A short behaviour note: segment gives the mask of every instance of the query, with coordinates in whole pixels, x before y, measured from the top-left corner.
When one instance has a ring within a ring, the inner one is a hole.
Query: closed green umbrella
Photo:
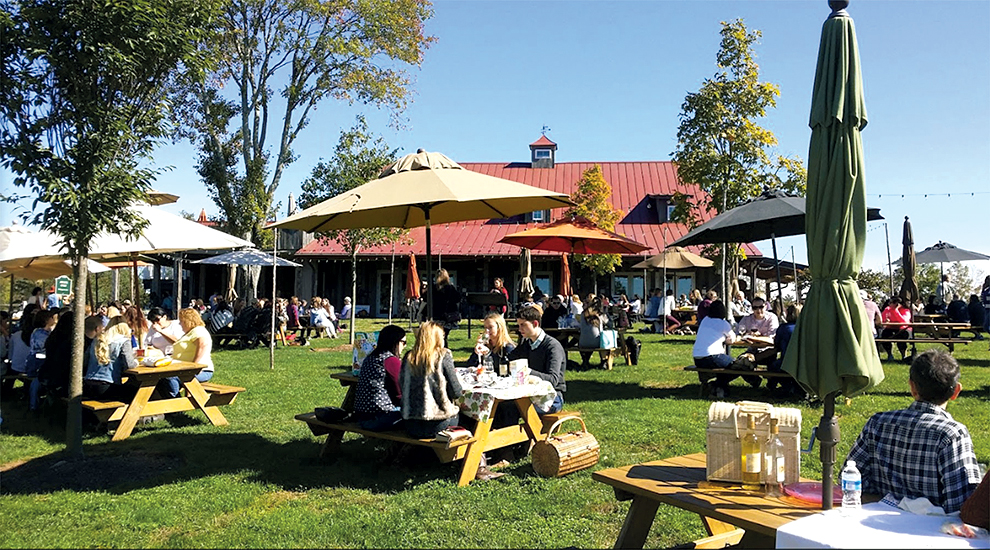
[[[861,269],[866,237],[866,211],[863,151],[860,132],[867,123],[854,23],[844,9],[849,2],[834,0],[828,4],[834,9],[823,26],[811,105],[810,125],[812,129],[808,166],[806,237],[812,282],[806,302],[783,362],[783,370],[791,374],[806,390],[823,398],[824,413],[817,431],[823,468],[823,509],[831,508],[832,472],[839,432],[834,413],[834,402],[837,395],[854,396],[883,381],[883,372],[870,327],[867,322],[855,277]]]
[[[920,298],[920,293],[916,279],[916,258],[915,254],[912,228],[908,217],[905,216],[902,241],[902,262],[903,282],[899,292],[900,297],[907,300],[909,305],[914,303],[914,301]]]

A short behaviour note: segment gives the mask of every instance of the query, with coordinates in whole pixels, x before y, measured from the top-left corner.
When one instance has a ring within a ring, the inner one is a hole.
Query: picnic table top
[[[821,508],[787,497],[776,498],[743,489],[739,484],[720,482],[710,482],[706,480],[706,456],[703,452],[644,463],[597,471],[592,474],[594,480],[612,486],[619,495],[620,491],[631,494],[635,498],[645,498],[667,504],[768,536],[775,536],[777,528],[796,519],[817,513]]]

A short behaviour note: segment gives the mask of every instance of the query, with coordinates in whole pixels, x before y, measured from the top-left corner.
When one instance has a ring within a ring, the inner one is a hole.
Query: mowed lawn
[[[618,359],[614,370],[568,371],[565,409],[581,410],[590,430],[601,443],[601,460],[597,467],[554,480],[535,476],[528,458],[512,465],[504,478],[457,488],[455,477],[458,466],[425,459],[401,468],[379,463],[382,445],[348,434],[335,463],[318,460],[319,442],[294,415],[320,406],[339,405],[345,392],[329,375],[344,370],[350,362],[350,351],[309,351],[339,345],[343,340],[316,340],[308,347],[277,348],[275,370],[269,370],[269,349],[215,352],[216,382],[249,388],[235,403],[222,409],[231,425],[214,428],[198,411],[171,416],[168,420],[138,427],[127,441],[111,443],[107,434],[85,433],[87,457],[141,457],[143,463],[165,464],[151,470],[110,466],[108,489],[92,490],[85,480],[60,480],[69,467],[54,460],[64,448],[64,411],[54,408],[37,417],[27,412],[26,401],[4,401],[0,440],[0,547],[37,547],[612,547],[630,504],[617,502],[610,488],[590,479],[593,470],[705,451],[705,429],[709,400],[700,397],[697,376],[679,371],[690,362],[693,338],[637,334],[644,344],[639,366],[628,366]],[[990,354],[985,341],[958,347],[955,354],[962,367],[963,393],[947,410],[972,431],[978,461],[990,463]],[[842,432],[838,455],[841,462],[866,419],[876,411],[900,408],[909,404],[907,365],[885,362],[886,381],[866,394],[836,406]],[[666,547],[705,536],[697,516],[661,505],[647,547]],[[801,402],[774,402],[764,388],[754,389],[737,379],[728,400],[760,400],[801,409],[803,446],[822,412]],[[41,461],[55,482],[35,489],[3,484]],[[456,359],[466,358],[473,343],[463,329],[452,332],[451,343]],[[802,475],[816,479],[822,478],[816,444],[815,454],[802,456]],[[383,322],[360,320],[359,329],[377,329]]]

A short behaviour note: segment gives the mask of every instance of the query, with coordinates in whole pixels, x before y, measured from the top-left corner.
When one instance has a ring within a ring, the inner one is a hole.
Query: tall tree
[[[198,47],[210,33],[219,4],[202,0],[117,0],[109,3],[84,0],[25,0],[1,2],[2,56],[5,78],[0,90],[0,148],[3,164],[15,174],[14,184],[31,189],[34,200],[30,221],[59,236],[65,253],[74,263],[76,289],[87,288],[86,258],[93,240],[100,232],[136,234],[144,223],[130,214],[129,205],[145,198],[157,171],[145,166],[156,143],[170,133],[167,96],[180,70],[198,74],[207,66]],[[67,423],[67,445],[70,456],[82,455],[81,406],[83,351],[83,314],[75,315]],[[76,292],[74,311],[84,312],[85,292]]]
[[[229,0],[223,18],[224,31],[215,51],[221,66],[214,77],[214,89],[228,81],[235,85],[237,96],[233,101],[205,88],[189,88],[200,106],[194,114],[201,150],[201,176],[235,233],[263,247],[271,238],[270,232],[260,230],[273,211],[273,198],[286,167],[297,159],[291,147],[310,121],[310,114],[326,97],[387,107],[396,117],[409,101],[410,78],[403,67],[418,66],[434,38],[424,34],[424,21],[433,15],[428,0]],[[250,290],[256,285],[256,277],[251,277]]]
[[[325,162],[321,160],[313,169],[311,176],[304,181],[300,198],[301,205],[306,208],[355,188],[377,178],[383,168],[396,159],[397,149],[390,149],[382,137],[373,138],[363,116],[358,116],[354,127],[340,133],[333,159]],[[354,343],[354,321],[357,301],[356,268],[357,255],[362,248],[394,243],[407,234],[407,230],[395,228],[364,228],[360,229],[334,230],[321,233],[320,238],[337,241],[351,256],[352,298],[351,316],[349,325],[350,343]]]
[[[624,213],[611,205],[611,187],[605,179],[600,165],[596,164],[584,172],[578,181],[575,190],[569,198],[576,204],[565,212],[567,216],[580,216],[586,218],[601,228],[613,232],[616,223]],[[597,254],[591,255],[575,254],[575,261],[595,274],[595,290],[597,294],[597,277],[614,272],[616,267],[621,265],[621,256],[617,254]]]
[[[759,81],[759,69],[753,49],[762,34],[759,30],[749,31],[741,19],[722,23],[721,42],[717,58],[718,71],[711,78],[705,79],[699,91],[688,94],[682,106],[677,136],[678,143],[673,155],[680,181],[700,187],[705,193],[692,199],[680,192],[673,198],[676,205],[672,218],[693,227],[699,224],[704,212],[725,212],[760,194],[764,188],[775,188],[804,195],[806,183],[806,171],[800,159],[771,155],[771,149],[779,144],[774,134],[757,123],[775,103],[780,91],[776,84]],[[722,259],[723,289],[725,288],[726,250],[723,246],[720,255]]]

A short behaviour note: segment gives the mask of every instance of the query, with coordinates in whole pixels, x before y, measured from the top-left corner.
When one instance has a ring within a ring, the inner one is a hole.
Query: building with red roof
[[[487,163],[459,163],[465,169],[571,195],[583,172],[597,164],[612,189],[611,203],[623,213],[614,231],[651,247],[646,253],[623,257],[623,264],[611,276],[598,278],[597,288],[612,295],[625,294],[632,300],[634,294],[643,298],[650,289],[661,286],[661,273],[632,270],[630,266],[660,251],[689,230],[686,225],[669,221],[674,193],[695,197],[703,193],[698,187],[678,182],[676,166],[670,161],[602,162],[556,162],[557,145],[544,135],[530,145],[531,162]],[[519,247],[498,243],[503,236],[557,220],[563,216],[565,208],[535,212],[503,220],[478,220],[432,226],[432,247],[435,267],[447,269],[457,287],[473,292],[488,292],[495,277],[501,277],[510,291],[510,299],[515,301],[520,276]],[[391,257],[395,256],[393,290],[395,314],[404,300],[403,293],[408,254],[416,254],[421,279],[425,279],[425,228],[410,229],[408,240],[396,244],[363,249],[359,252],[358,303],[370,306],[373,315],[387,315]],[[328,296],[336,303],[341,303],[345,295],[349,295],[350,256],[340,244],[323,239],[312,239],[307,235],[303,246],[295,252],[294,259],[309,266],[297,275],[295,293],[307,297],[311,295]],[[560,292],[561,253],[532,250],[533,283],[548,295]],[[716,286],[714,269],[694,272],[667,273],[679,294],[696,287]],[[571,261],[572,287],[583,295],[596,287],[592,274]],[[762,256],[753,245],[747,243],[743,247],[748,257]]]

